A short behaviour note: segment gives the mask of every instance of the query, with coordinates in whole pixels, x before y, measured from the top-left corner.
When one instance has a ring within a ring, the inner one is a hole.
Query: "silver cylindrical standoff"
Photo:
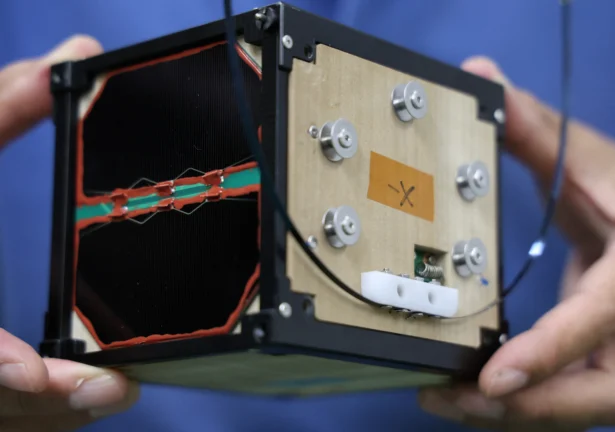
[[[361,231],[361,224],[358,215],[353,208],[346,206],[340,206],[340,207],[329,209],[325,214],[322,221],[324,231],[328,241],[332,247],[339,248],[354,245],[359,239]]]
[[[330,160],[335,162],[350,158],[356,154],[358,147],[358,137],[357,132],[352,123],[345,119],[339,119],[335,121],[326,123],[320,130],[320,141],[323,153]]]
[[[468,277],[474,274],[482,274],[485,270],[487,266],[487,249],[483,242],[477,238],[473,238],[468,241],[461,241],[455,244],[452,253],[452,258],[455,269],[460,276],[464,277]]]
[[[458,191],[463,198],[468,201],[472,201],[478,197],[482,197],[488,194],[490,187],[490,175],[487,167],[482,161],[476,161],[469,164],[463,165],[458,168],[456,180]]]
[[[393,107],[396,114],[401,121],[408,122],[414,119],[418,119],[422,118],[426,115],[428,104],[426,92],[421,84],[415,80],[407,83],[397,85],[393,91],[391,98]]]

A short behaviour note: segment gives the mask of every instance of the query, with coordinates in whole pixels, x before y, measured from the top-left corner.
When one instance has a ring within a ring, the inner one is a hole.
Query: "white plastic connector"
[[[363,296],[377,303],[401,309],[449,318],[454,316],[458,309],[458,290],[440,285],[425,282],[379,271],[361,273],[361,291]]]

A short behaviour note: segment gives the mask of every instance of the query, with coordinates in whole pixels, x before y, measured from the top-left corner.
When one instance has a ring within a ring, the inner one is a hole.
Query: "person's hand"
[[[99,418],[128,409],[137,400],[139,392],[136,384],[129,382],[118,373],[68,361],[55,359],[42,359],[33,348],[4,330],[0,328],[0,432],[32,432],[37,431],[62,432],[77,429]],[[0,70],[0,149],[12,139],[19,136],[51,113],[52,99],[49,92],[50,66],[54,63],[91,56],[103,51],[97,41],[87,37],[73,37],[42,58],[22,61],[7,66]]]
[[[478,388],[428,389],[421,391],[419,402],[426,411],[475,426],[498,430],[550,430],[582,430],[591,426],[615,425],[615,246],[613,238],[615,231],[615,147],[613,142],[580,123],[570,121],[565,169],[565,180],[556,219],[573,246],[573,251],[564,276],[561,302],[544,316],[530,329],[507,342],[492,358],[480,373]],[[560,116],[527,93],[514,87],[493,62],[484,58],[474,58],[464,62],[463,69],[504,84],[507,114],[507,150],[529,167],[544,191],[550,188],[558,149]]]

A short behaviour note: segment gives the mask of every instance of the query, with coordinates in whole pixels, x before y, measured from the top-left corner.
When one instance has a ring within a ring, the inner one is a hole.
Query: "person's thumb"
[[[579,279],[579,291],[565,300],[545,315],[529,330],[515,337],[498,350],[480,373],[479,384],[481,389],[488,397],[500,397],[516,391],[529,385],[534,385],[550,377],[575,361],[586,358],[615,332],[615,249],[614,245]]]
[[[46,117],[51,114],[52,100],[50,92],[50,70],[52,65],[66,61],[80,59],[92,56],[102,52],[102,47],[97,41],[87,36],[74,36],[59,45],[46,55],[40,58],[19,61],[9,65],[0,70],[0,149],[10,140],[17,137]]]

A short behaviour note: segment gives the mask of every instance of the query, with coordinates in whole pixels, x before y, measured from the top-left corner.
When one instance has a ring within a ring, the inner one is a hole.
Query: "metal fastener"
[[[317,238],[313,235],[309,236],[306,243],[311,249],[315,249],[317,247],[318,243],[318,242]]]
[[[336,162],[353,157],[356,153],[358,148],[358,139],[357,132],[352,123],[345,119],[339,119],[335,121],[326,123],[320,130],[320,142],[323,153],[330,161]]]
[[[348,206],[343,206],[336,208],[332,208],[328,210],[323,217],[322,223],[325,234],[330,245],[336,248],[341,248],[353,245],[357,242],[360,236],[361,228],[359,217],[355,210]]]
[[[285,318],[290,318],[292,315],[292,309],[291,305],[285,302],[280,304],[278,309],[279,309],[280,314]]]
[[[453,263],[458,274],[463,277],[467,277],[473,274],[482,274],[485,270],[487,266],[487,249],[483,242],[477,238],[473,238],[468,241],[460,241],[453,247],[452,256]]]
[[[499,343],[502,345],[506,343],[508,339],[508,336],[505,334],[501,334],[499,337]]]
[[[263,340],[266,335],[264,330],[263,329],[259,327],[255,327],[253,330],[253,339],[254,337],[255,341],[260,342]]]
[[[290,49],[293,47],[293,40],[291,36],[289,35],[284,35],[282,39],[282,42],[285,48]]]
[[[400,84],[395,87],[391,96],[392,103],[395,113],[401,121],[408,122],[414,119],[418,119],[423,118],[426,114],[428,103],[426,93],[422,85],[416,81],[411,81],[411,82]]]
[[[482,161],[476,161],[469,164],[463,165],[458,168],[456,180],[458,190],[463,199],[471,201],[478,197],[482,197],[488,194],[490,187],[490,175],[487,167]]]
[[[255,23],[256,27],[260,30],[268,30],[277,19],[276,12],[270,7],[266,7],[264,8],[256,8],[257,12],[255,14]]]
[[[313,125],[311,126],[310,126],[308,130],[308,134],[313,138],[317,138],[319,133],[319,130],[317,126]]]
[[[506,119],[505,112],[501,109],[496,109],[494,112],[494,119],[499,123],[503,125]]]

